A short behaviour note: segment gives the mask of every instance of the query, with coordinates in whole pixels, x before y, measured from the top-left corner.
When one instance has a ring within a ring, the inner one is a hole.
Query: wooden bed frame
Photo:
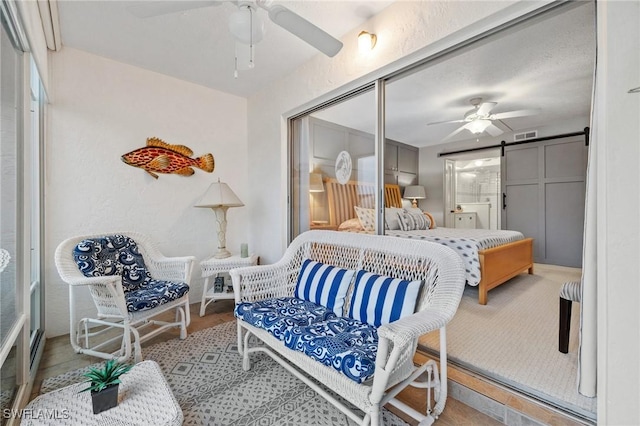
[[[533,253],[533,238],[526,238],[518,241],[479,251],[479,256],[481,280],[478,286],[479,292],[478,298],[481,305],[486,305],[488,301],[488,292],[526,270],[530,274],[534,274]],[[356,217],[354,206],[358,206],[366,208],[374,208],[375,196],[375,186],[371,183],[365,183],[354,181],[350,181],[343,185],[332,178],[325,178],[325,185],[327,193],[329,211],[329,223],[337,229],[339,225],[345,221]],[[402,207],[402,199],[399,185],[385,184],[385,207]],[[424,213],[431,218],[431,228],[435,228],[435,222],[430,214],[426,212]]]

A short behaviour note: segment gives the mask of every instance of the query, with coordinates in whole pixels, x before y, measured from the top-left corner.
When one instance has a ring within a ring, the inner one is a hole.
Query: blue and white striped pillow
[[[356,275],[356,280],[350,303],[349,317],[369,324],[378,327],[414,313],[417,297],[421,287],[422,281],[408,281],[375,274],[360,269]]]
[[[339,316],[343,316],[343,308],[348,288],[355,271],[344,269],[314,261],[306,258],[303,262],[298,278],[294,294],[297,298],[315,303],[323,306],[329,309]]]

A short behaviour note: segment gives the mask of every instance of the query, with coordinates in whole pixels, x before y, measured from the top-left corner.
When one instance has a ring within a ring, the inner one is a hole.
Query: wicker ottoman
[[[183,420],[183,414],[157,363],[149,360],[138,363],[126,374],[121,377],[118,406],[96,415],[93,414],[90,392],[78,392],[87,387],[87,383],[79,383],[41,395],[28,404],[23,414],[22,425],[177,425],[181,425]]]

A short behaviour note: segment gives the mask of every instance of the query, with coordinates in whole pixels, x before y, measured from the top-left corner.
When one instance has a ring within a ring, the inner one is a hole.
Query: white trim
[[[3,365],[13,345],[12,343],[16,341],[20,332],[26,321],[26,316],[23,312],[18,318],[16,322],[12,327],[9,333],[6,337],[4,343],[0,349],[0,366]]]

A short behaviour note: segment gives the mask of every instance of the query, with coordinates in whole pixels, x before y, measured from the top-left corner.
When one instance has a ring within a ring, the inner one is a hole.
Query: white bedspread
[[[465,263],[467,281],[468,285],[477,286],[481,278],[480,265],[478,251],[490,248],[524,239],[523,234],[517,231],[501,230],[471,229],[441,228],[409,231],[391,230],[386,230],[386,235],[394,236],[404,238],[420,239],[442,244],[451,248],[458,253]]]

